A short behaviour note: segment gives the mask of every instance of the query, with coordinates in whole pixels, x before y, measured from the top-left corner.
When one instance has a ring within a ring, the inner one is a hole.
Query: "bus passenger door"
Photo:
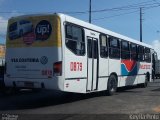
[[[90,91],[97,90],[98,86],[98,79],[97,75],[98,71],[98,43],[97,39],[91,37],[87,37],[87,54],[88,52],[87,59],[88,63],[87,70],[87,91]]]

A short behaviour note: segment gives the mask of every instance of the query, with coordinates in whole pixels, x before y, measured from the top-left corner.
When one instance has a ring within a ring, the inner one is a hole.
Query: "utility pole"
[[[91,23],[91,0],[89,2],[89,23]]]
[[[140,8],[140,42],[142,42],[142,8]]]

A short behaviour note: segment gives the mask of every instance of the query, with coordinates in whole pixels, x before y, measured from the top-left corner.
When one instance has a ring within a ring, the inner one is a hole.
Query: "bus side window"
[[[118,38],[112,37],[111,36],[107,39],[109,40],[109,57],[115,59],[119,59],[120,57],[120,47]]]
[[[67,24],[66,27],[66,33],[65,31],[66,35],[66,44],[67,48],[75,54],[81,56],[83,56],[85,53],[85,44],[84,37],[84,33],[83,29],[75,25]]]
[[[137,60],[137,45],[132,43],[130,45],[131,56],[131,60]]]
[[[104,58],[108,57],[108,48],[107,43],[108,39],[107,41],[107,36],[106,35],[102,35],[101,33],[100,38],[100,55],[103,59]]]
[[[138,61],[142,61],[140,62],[144,61],[144,47],[142,46],[138,46]]]
[[[125,41],[122,40],[121,43],[121,58],[124,59],[130,59],[130,53],[129,46],[129,42]]]
[[[151,53],[149,48],[145,48],[144,52],[145,52],[144,56],[145,55],[144,57],[145,61],[150,63],[151,61]]]

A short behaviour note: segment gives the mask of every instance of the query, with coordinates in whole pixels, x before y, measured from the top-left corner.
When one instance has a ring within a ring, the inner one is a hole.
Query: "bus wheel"
[[[108,80],[107,89],[107,95],[111,96],[111,95],[115,94],[115,93],[117,90],[117,80],[115,75],[111,75]]]
[[[150,74],[148,72],[145,77],[145,84],[144,82],[145,85],[143,86],[147,87],[150,80]]]
[[[145,77],[145,82],[141,84],[140,85],[141,88],[146,88],[148,85],[149,79],[149,75],[147,73]]]

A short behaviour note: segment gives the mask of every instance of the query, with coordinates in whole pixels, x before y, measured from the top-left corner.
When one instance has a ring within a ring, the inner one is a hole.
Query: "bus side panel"
[[[128,59],[125,59],[121,60],[121,77],[120,86],[124,86],[137,84],[138,76],[137,77],[137,72],[138,66],[137,61]]]
[[[143,62],[139,62],[138,69],[138,84],[146,82],[145,81],[145,78],[147,71],[150,75],[151,73],[151,66],[152,68],[151,63]]]
[[[103,58],[99,57],[99,76],[98,89],[99,91],[106,90],[107,89],[108,77],[108,71],[109,73],[108,68],[108,58]]]
[[[71,79],[73,80],[69,79],[71,80],[65,80],[64,87],[64,91],[70,92],[81,93],[86,93],[86,86],[87,82],[86,81],[88,80],[84,79]]]
[[[119,77],[121,74],[120,70],[121,66],[120,67],[121,63],[119,59],[109,59],[109,75],[111,75],[113,73],[117,74],[118,78],[118,86],[119,88],[120,77]]]
[[[64,56],[65,58],[65,72],[64,76],[65,74],[64,87],[64,91],[73,92],[86,93],[87,76],[87,58],[85,53],[85,56],[78,56],[73,53],[66,47],[65,48]]]
[[[119,87],[121,87],[129,85],[136,85],[137,84],[138,76],[136,75],[132,76],[122,76],[120,82],[119,83]]]

